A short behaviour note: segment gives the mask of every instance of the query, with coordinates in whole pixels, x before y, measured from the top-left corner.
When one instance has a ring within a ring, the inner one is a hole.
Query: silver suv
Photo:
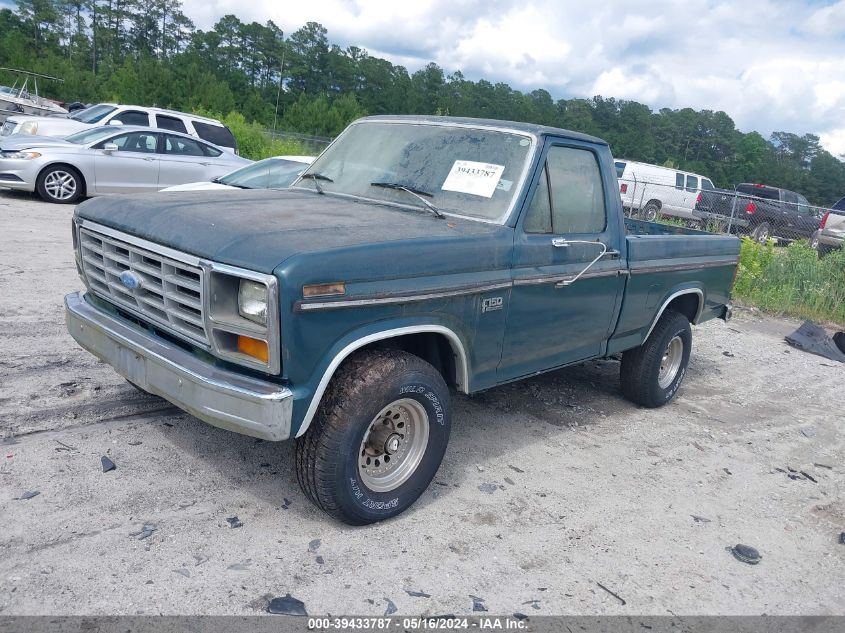
[[[42,136],[63,137],[95,126],[108,125],[128,125],[158,128],[190,135],[231,151],[237,154],[237,143],[230,129],[218,120],[161,108],[103,103],[94,105],[66,116],[51,117],[13,116],[8,118],[0,131],[0,136],[7,136],[13,134],[30,134]]]

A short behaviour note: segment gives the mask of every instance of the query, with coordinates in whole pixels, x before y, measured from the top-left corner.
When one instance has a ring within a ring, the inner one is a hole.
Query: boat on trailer
[[[19,76],[14,82],[12,86],[6,86],[0,85],[0,124],[4,123],[8,116],[23,114],[39,116],[60,115],[66,114],[69,112],[56,102],[40,96],[38,90],[38,78],[45,79],[62,83],[62,79],[38,73],[10,68],[0,68],[0,71],[10,72]]]

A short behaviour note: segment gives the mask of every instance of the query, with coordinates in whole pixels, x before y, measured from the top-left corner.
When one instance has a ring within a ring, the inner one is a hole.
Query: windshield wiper
[[[315,187],[319,195],[324,193],[323,187],[319,184],[319,181],[334,182],[331,178],[322,174],[318,173],[305,173],[300,176],[301,179],[310,179],[314,181]]]
[[[421,201],[437,218],[444,219],[446,216],[442,213],[430,202],[425,197],[433,198],[433,194],[397,183],[389,182],[370,182],[371,186],[403,191],[412,195]]]

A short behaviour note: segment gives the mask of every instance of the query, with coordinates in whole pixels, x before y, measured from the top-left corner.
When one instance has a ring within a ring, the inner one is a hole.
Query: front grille
[[[112,237],[82,227],[79,232],[81,265],[91,290],[103,298],[152,323],[157,324],[176,334],[208,347],[210,341],[205,327],[204,308],[204,277],[201,269]],[[127,271],[134,273],[141,282],[138,288],[130,289],[122,282],[120,276]]]

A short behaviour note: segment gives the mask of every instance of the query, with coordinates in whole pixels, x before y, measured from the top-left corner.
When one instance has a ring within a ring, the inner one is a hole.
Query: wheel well
[[[42,175],[48,170],[55,167],[62,167],[71,170],[76,173],[79,177],[82,188],[82,195],[87,196],[87,184],[84,176],[80,170],[74,166],[66,163],[58,163],[53,163],[46,166],[39,172],[37,177],[36,182],[41,179]]]
[[[648,207],[648,206],[653,204],[659,208],[659,209],[662,208],[662,202],[658,199],[650,199],[644,206],[644,207]]]
[[[693,324],[699,314],[700,303],[701,299],[697,293],[689,293],[678,296],[667,305],[666,310],[672,310],[681,314],[687,318]]]
[[[374,342],[364,346],[357,351],[376,349],[396,349],[405,351],[419,357],[432,365],[443,377],[449,387],[458,387],[461,380],[457,373],[456,353],[449,340],[445,335],[434,332],[421,332],[399,336]],[[467,389],[467,385],[460,385],[463,389]]]

